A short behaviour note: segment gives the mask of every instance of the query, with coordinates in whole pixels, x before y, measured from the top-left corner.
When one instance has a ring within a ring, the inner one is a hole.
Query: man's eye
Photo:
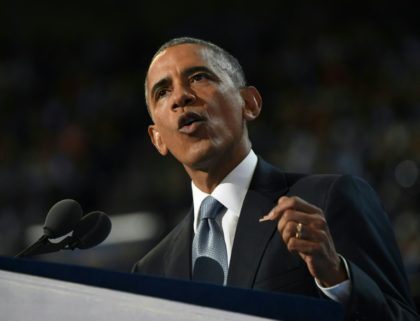
[[[158,99],[165,96],[168,92],[168,90],[166,89],[160,89],[162,90],[158,90],[156,93],[156,99]]]
[[[198,73],[200,74],[196,74],[191,77],[191,81],[193,82],[196,81],[200,81],[204,79],[209,79],[209,76],[208,75],[203,73]]]

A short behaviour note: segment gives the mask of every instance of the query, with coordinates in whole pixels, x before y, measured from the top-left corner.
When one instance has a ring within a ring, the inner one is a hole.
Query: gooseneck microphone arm
[[[68,241],[68,237],[67,237],[61,241],[56,243],[53,243],[49,241],[48,236],[44,235],[39,239],[39,240],[22,251],[15,256],[15,258],[30,256],[49,253],[58,251],[64,248],[66,245]]]

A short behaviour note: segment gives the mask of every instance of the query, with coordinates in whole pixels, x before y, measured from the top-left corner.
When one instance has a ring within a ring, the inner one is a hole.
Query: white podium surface
[[[105,320],[114,321],[148,320],[155,321],[169,320],[176,321],[207,321],[211,320],[218,321],[234,321],[269,320],[269,319],[221,310],[141,295],[52,279],[30,275],[0,270],[0,320],[17,321],[80,321],[90,320],[99,321]]]

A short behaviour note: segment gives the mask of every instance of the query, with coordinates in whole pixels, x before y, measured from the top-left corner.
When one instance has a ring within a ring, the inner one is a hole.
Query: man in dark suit
[[[363,180],[349,176],[292,174],[280,171],[256,156],[252,150],[247,130],[247,122],[256,119],[261,111],[262,99],[256,88],[245,84],[245,78],[241,67],[235,58],[214,44],[191,38],[177,38],[163,45],[154,56],[148,70],[145,86],[146,101],[153,123],[148,130],[153,144],[162,155],[172,154],[184,167],[192,181],[193,207],[182,222],[148,254],[134,266],[133,271],[141,273],[159,275],[172,278],[208,280],[231,286],[261,289],[320,297],[328,297],[345,305],[348,319],[385,320],[417,320],[400,257],[390,224],[374,192]],[[220,205],[214,226],[202,232],[202,205],[209,196]],[[215,254],[214,239],[222,239],[223,247],[218,246]],[[213,240],[200,247],[204,235]],[[196,260],[206,256],[203,251],[212,259],[205,261]],[[210,278],[220,273],[221,277],[218,281]]]

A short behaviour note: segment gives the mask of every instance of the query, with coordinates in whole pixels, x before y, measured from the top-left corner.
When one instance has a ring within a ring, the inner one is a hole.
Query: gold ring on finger
[[[301,239],[302,235],[302,230],[303,226],[302,223],[298,223],[296,227],[296,231],[295,238],[297,239]]]

